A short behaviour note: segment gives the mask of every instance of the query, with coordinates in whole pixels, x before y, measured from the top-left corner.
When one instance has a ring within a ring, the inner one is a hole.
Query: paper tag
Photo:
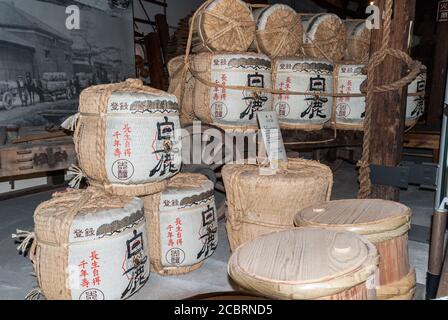
[[[277,171],[279,164],[279,162],[282,161],[286,163],[288,162],[284,145],[276,113],[275,111],[259,111],[257,115],[259,127],[261,131],[264,145],[270,164],[270,168]]]

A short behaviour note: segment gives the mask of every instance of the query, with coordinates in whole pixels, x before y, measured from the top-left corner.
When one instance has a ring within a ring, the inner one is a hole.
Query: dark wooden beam
[[[389,166],[396,166],[400,163],[403,143],[406,101],[407,87],[397,91],[390,91],[386,93],[379,93],[374,96],[374,108],[371,127],[371,163],[376,165]],[[401,50],[408,52],[410,22],[413,21],[415,12],[415,0],[394,0],[393,16],[391,27],[390,40],[389,47]],[[389,56],[383,62],[375,71],[375,85],[381,85],[391,83],[398,80],[405,75],[406,67],[401,61]],[[371,197],[384,199],[395,200],[399,200],[399,189],[394,187],[378,185],[373,185]],[[382,44],[383,36],[382,37],[383,29],[372,31],[371,53],[379,50]],[[386,0],[378,0],[374,3],[379,6],[382,13],[385,7]]]
[[[167,85],[164,76],[163,62],[159,34],[156,32],[150,32],[145,38],[145,45],[149,60],[150,83],[152,87],[163,90],[167,90]]]
[[[427,124],[431,127],[440,128],[442,119],[442,113],[447,73],[448,57],[448,22],[437,22],[435,41],[435,50],[433,60],[431,85],[428,109],[427,110]],[[438,12],[434,12],[435,16]]]

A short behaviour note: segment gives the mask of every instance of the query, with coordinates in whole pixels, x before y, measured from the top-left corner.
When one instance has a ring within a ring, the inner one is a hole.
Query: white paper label
[[[320,92],[333,93],[333,87],[332,66],[325,63],[311,62],[292,60],[277,60],[277,75],[275,80],[275,89],[284,91],[305,92],[310,95],[275,94],[273,99],[274,101],[273,105],[278,117],[279,123],[300,124],[323,124],[331,119],[333,98],[329,97],[317,96]],[[322,66],[321,70],[315,67]]]
[[[175,102],[168,100],[149,100],[146,95],[123,93],[115,93],[110,97],[108,108],[110,112],[107,117],[105,144],[106,167],[108,178],[111,183],[124,184],[136,184],[160,181],[172,176],[180,170],[181,162],[181,137],[179,117],[177,110],[169,109],[154,109],[154,106],[166,107]],[[136,110],[132,107],[136,104],[146,104],[150,108]],[[132,114],[127,117],[126,113]]]
[[[215,122],[225,124],[251,124],[256,125],[256,112],[264,110],[272,110],[272,99],[270,93],[260,92],[256,92],[249,90],[234,90],[226,89],[225,86],[242,86],[264,88],[271,88],[271,62],[268,57],[261,55],[252,56],[244,55],[214,55],[211,67],[211,82],[224,86],[223,88],[215,86],[210,88],[210,109],[211,115]]]
[[[338,97],[336,100],[336,122],[346,124],[362,124],[365,114],[365,97]],[[337,71],[338,73],[337,93],[346,94],[359,94],[361,93],[360,89],[361,85],[367,78],[367,76],[362,74],[363,65],[341,65]]]
[[[414,96],[407,96],[406,116],[406,120],[416,120],[423,115],[425,108],[425,99],[426,77],[427,77],[426,72],[419,75],[408,87],[408,93],[421,93],[421,95]]]
[[[261,131],[264,145],[267,153],[270,164],[271,169],[277,169],[279,161],[288,162],[286,153],[282,137],[280,128],[277,120],[277,116],[275,111],[264,111],[262,112],[258,112],[257,116],[258,118],[259,127]]]
[[[96,213],[96,219],[92,219],[92,215],[84,216],[79,214],[73,222],[70,231],[70,240],[68,265],[69,279],[68,284],[71,290],[72,300],[107,300],[126,299],[135,293],[148,281],[150,270],[149,265],[148,246],[145,220],[141,201],[139,207],[134,204],[127,209],[128,215],[119,214],[119,208]]]
[[[200,194],[194,194],[180,190],[178,192],[162,193],[160,208],[160,225],[161,261],[163,266],[170,267],[190,266],[200,262],[212,255],[216,248],[218,243],[218,224],[213,193],[213,185],[210,181],[211,186],[210,190]]]

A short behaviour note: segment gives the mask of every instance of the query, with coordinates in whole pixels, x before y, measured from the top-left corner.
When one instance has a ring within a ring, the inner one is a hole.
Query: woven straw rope
[[[416,283],[416,272],[414,268],[412,268],[409,273],[402,279],[394,283],[380,286],[377,290],[377,300],[411,300],[414,295],[415,291]]]
[[[413,81],[421,71],[422,65],[420,62],[414,60],[406,53],[400,50],[388,48],[390,40],[391,24],[393,5],[393,0],[386,0],[385,14],[385,18],[383,26],[383,34],[382,45],[379,51],[375,52],[371,57],[368,65],[368,69],[366,105],[364,124],[363,151],[361,159],[358,163],[359,171],[359,179],[360,187],[358,193],[358,198],[366,198],[370,197],[372,189],[372,184],[370,175],[371,147],[371,131],[373,111],[374,93],[382,93],[399,90]],[[384,60],[388,56],[394,57],[405,63],[410,69],[409,73],[404,77],[392,83],[376,86],[375,81],[376,81],[374,73],[376,69]]]

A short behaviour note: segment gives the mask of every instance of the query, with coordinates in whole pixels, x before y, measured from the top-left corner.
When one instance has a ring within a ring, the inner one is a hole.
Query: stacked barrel
[[[203,175],[180,173],[182,148],[178,104],[176,96],[143,85],[140,80],[130,79],[122,83],[92,86],[81,93],[74,139],[80,167],[90,186],[83,190],[70,189],[53,195],[52,199],[41,204],[35,211],[35,240],[29,254],[35,269],[40,290],[47,299],[74,299],[78,300],[125,299],[139,291],[148,281],[151,270],[164,275],[185,273],[199,268],[205,259],[212,255],[217,246],[217,220],[214,198],[214,184]]]

